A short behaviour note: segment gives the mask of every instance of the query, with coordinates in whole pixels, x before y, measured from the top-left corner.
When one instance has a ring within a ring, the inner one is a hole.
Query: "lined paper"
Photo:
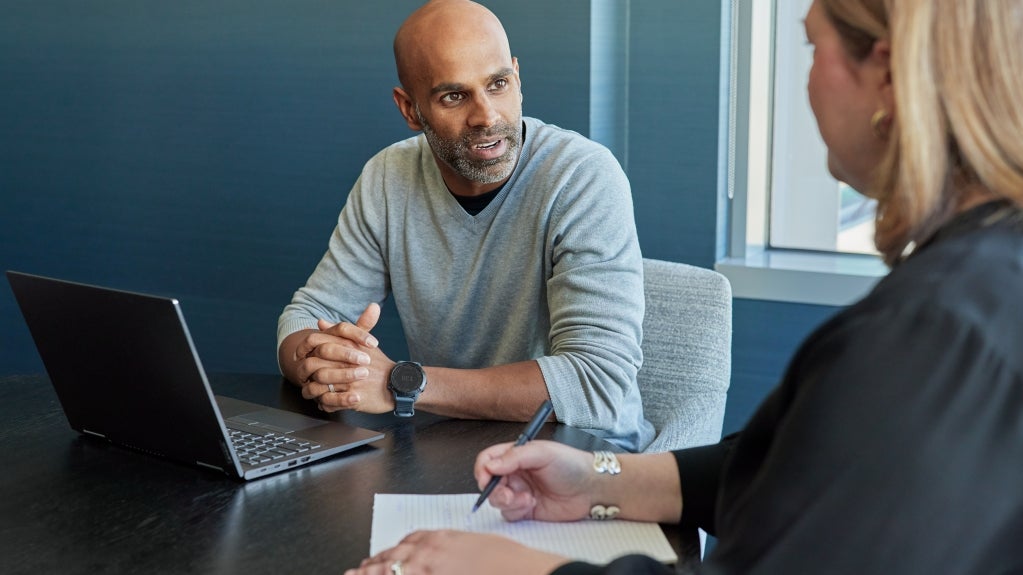
[[[406,535],[417,530],[448,529],[503,535],[529,547],[596,564],[605,564],[620,556],[636,553],[645,554],[665,563],[677,562],[677,556],[658,524],[617,520],[602,521],[588,520],[565,523],[534,521],[506,522],[498,510],[485,503],[476,513],[469,513],[479,494],[433,495],[409,494],[375,494],[370,547],[370,556],[394,546]]]

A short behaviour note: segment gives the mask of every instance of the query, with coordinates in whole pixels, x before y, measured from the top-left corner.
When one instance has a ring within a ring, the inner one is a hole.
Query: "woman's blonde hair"
[[[891,69],[896,111],[889,135],[889,150],[875,173],[873,194],[878,200],[875,243],[888,265],[897,263],[911,246],[921,244],[955,213],[967,190],[980,188],[1023,207],[1023,0],[819,0],[853,58],[864,59],[877,40],[888,38],[891,44]]]

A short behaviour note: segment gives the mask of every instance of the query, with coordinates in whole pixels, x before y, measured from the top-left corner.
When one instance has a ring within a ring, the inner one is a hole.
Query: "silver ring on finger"
[[[391,573],[394,575],[403,575],[403,571],[402,562],[399,560],[392,563],[390,567]]]
[[[334,384],[327,384],[328,389],[330,393],[336,393],[335,389],[333,385]]]

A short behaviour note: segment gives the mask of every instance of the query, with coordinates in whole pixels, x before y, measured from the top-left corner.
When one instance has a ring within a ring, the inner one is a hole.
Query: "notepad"
[[[370,555],[374,555],[397,544],[404,536],[416,530],[451,529],[503,535],[529,547],[596,564],[605,564],[623,555],[638,553],[647,555],[665,563],[677,562],[677,556],[658,524],[618,520],[603,521],[587,520],[560,523],[537,521],[508,522],[491,505],[484,505],[475,513],[469,513],[479,494],[431,495],[409,494],[375,494],[370,547]]]

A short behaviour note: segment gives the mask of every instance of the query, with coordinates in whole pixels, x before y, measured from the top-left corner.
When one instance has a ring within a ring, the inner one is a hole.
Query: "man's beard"
[[[465,179],[482,184],[489,184],[503,181],[510,175],[515,166],[522,140],[521,121],[514,124],[500,123],[488,129],[467,130],[459,137],[449,139],[441,137],[433,130],[416,104],[415,109],[416,116],[433,151],[441,160]],[[507,142],[506,152],[499,157],[487,160],[475,160],[470,155],[471,142],[491,138],[504,138]]]

